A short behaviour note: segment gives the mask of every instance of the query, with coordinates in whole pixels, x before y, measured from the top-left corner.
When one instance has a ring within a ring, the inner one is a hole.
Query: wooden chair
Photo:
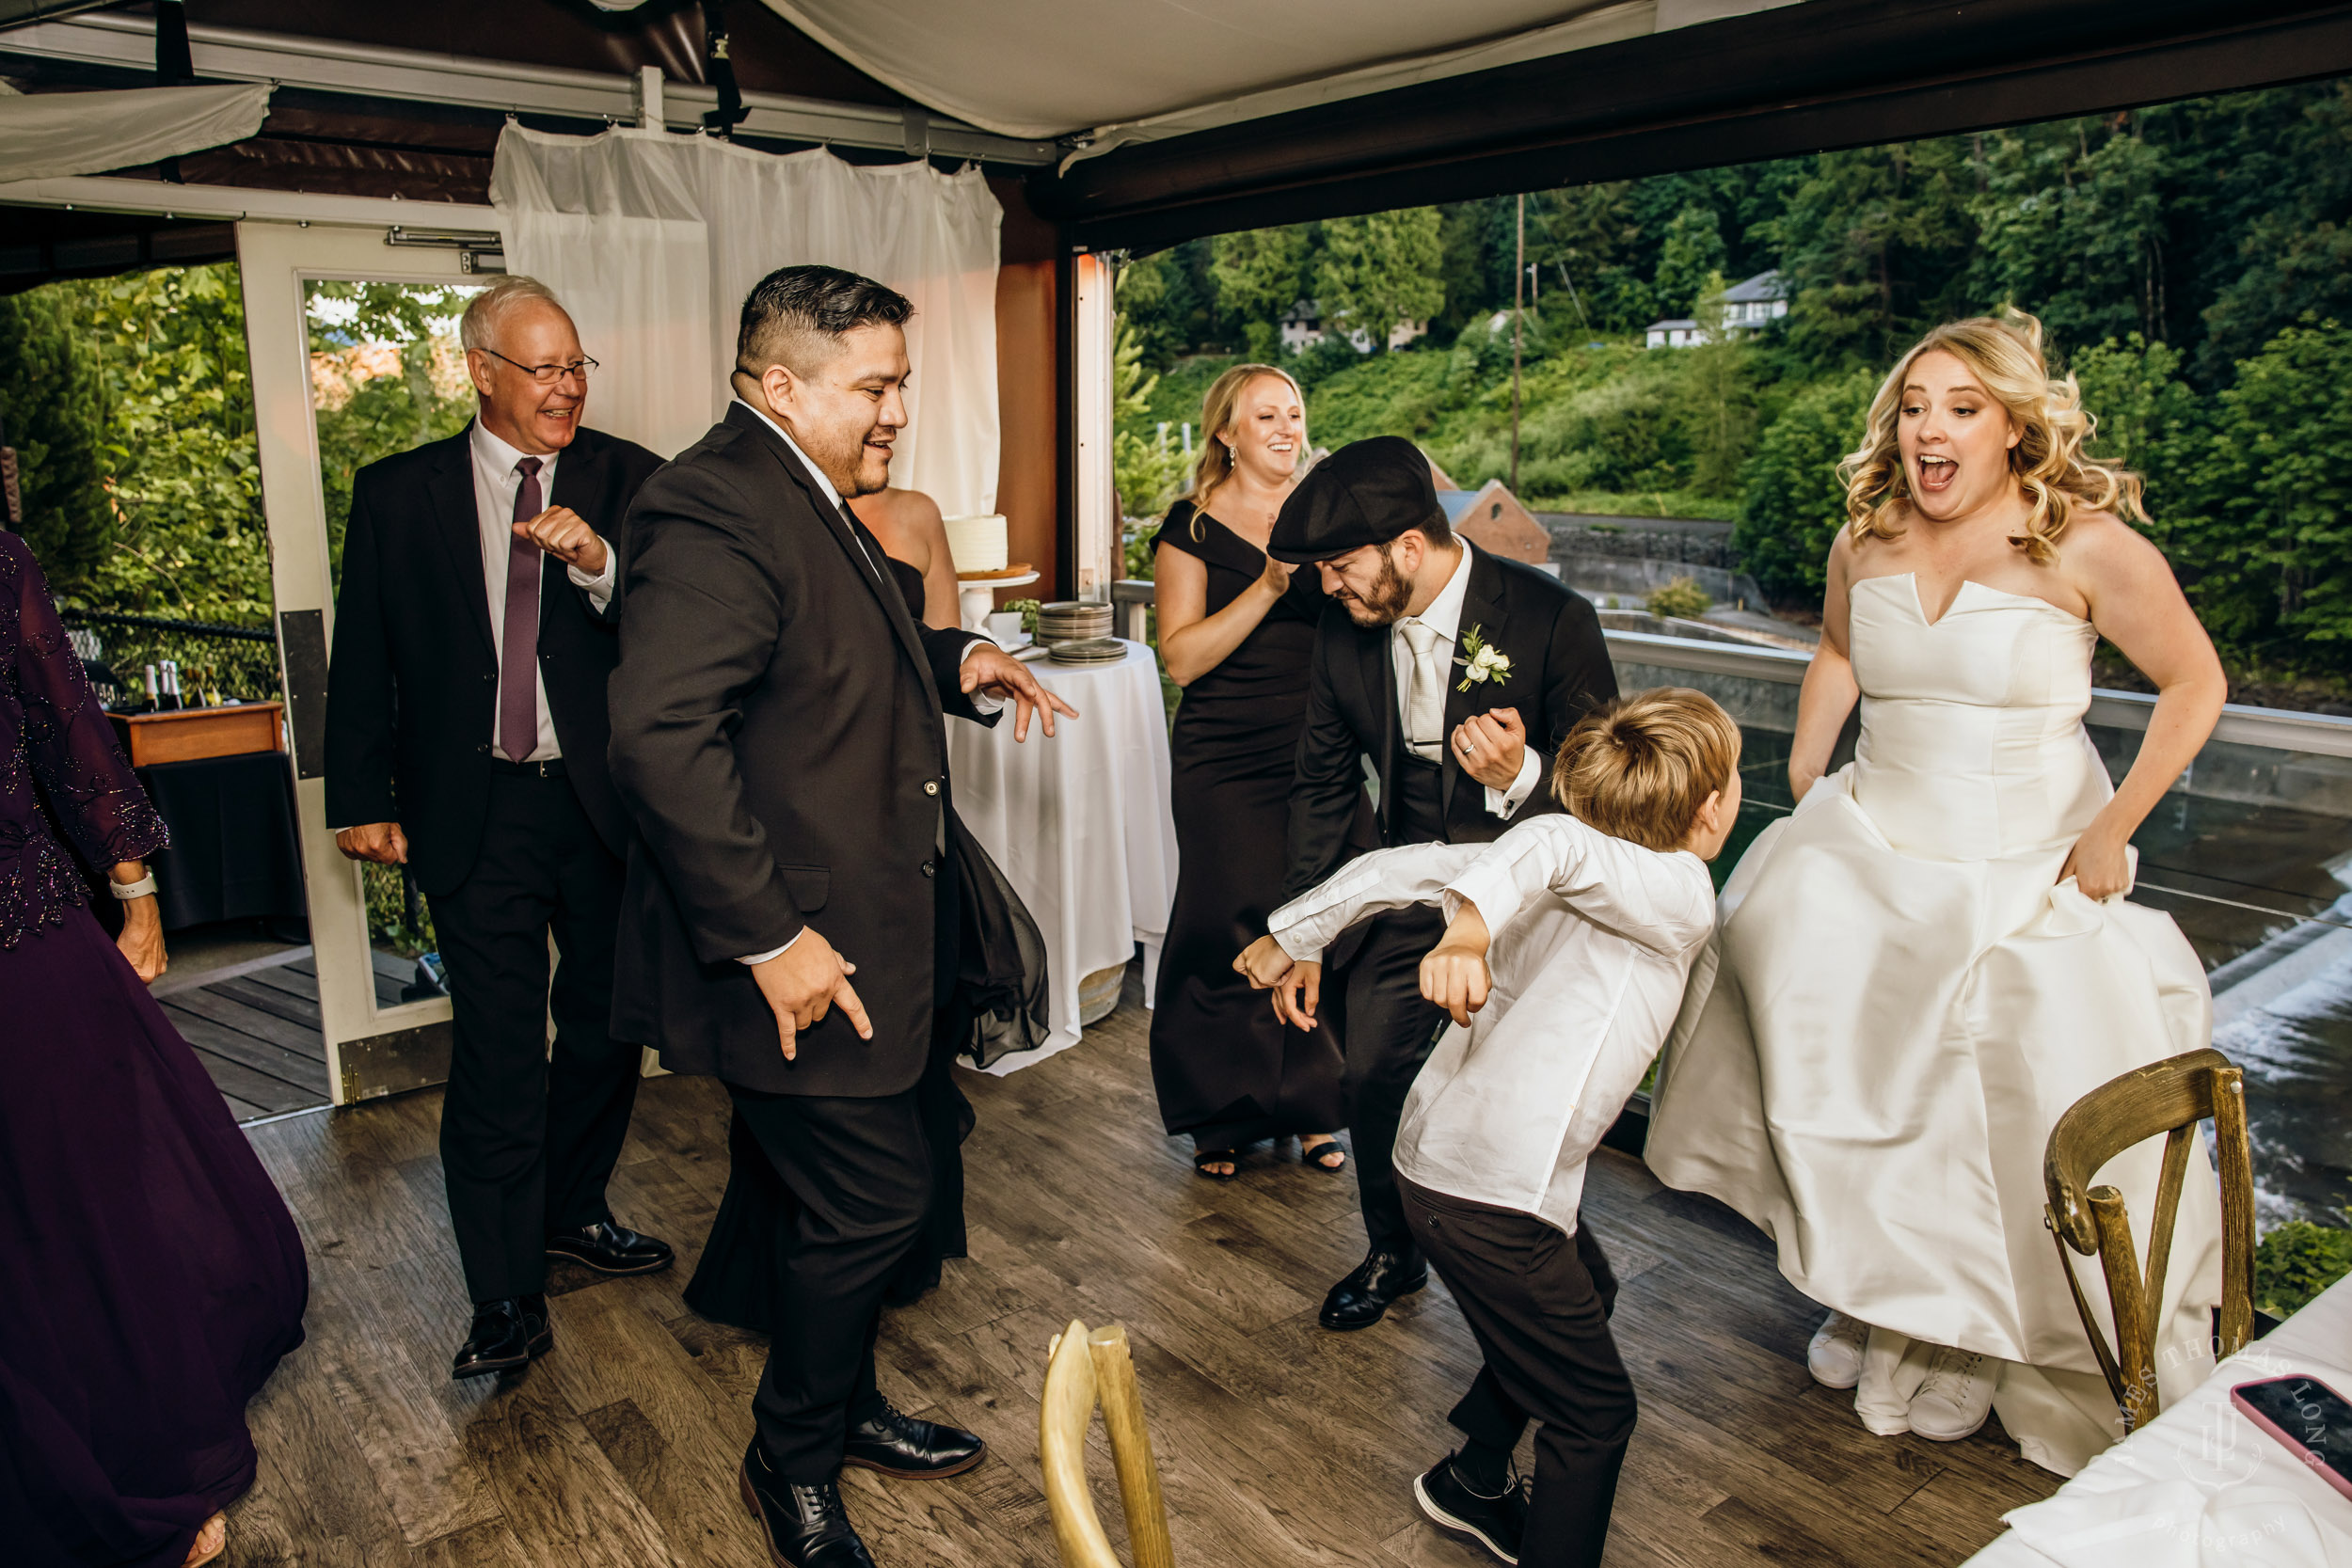
[[[1086,1439],[1094,1408],[1101,1404],[1136,1568],[1173,1568],[1173,1555],[1160,1482],[1145,1422],[1126,1334],[1119,1325],[1092,1330],[1074,1319],[1051,1343],[1041,1407],[1041,1449],[1046,1495],[1062,1568],[1120,1568],[1095,1510],[1085,1472]]]
[[[2147,1423],[2159,1411],[2154,1353],[2172,1236],[2191,1141],[2204,1117],[2215,1121],[2222,1210],[2223,1270],[2219,1352],[2225,1356],[2244,1348],[2251,1333],[2254,1230],[2253,1187],[2242,1073],[2217,1051],[2205,1049],[2176,1056],[2118,1077],[2083,1097],[2059,1118],[2050,1136],[2045,1154],[2046,1222],[2090,1344],[2130,1432]],[[2115,1156],[2160,1133],[2168,1134],[2150,1233],[2150,1257],[2142,1275],[2122,1196],[2113,1185],[2088,1185]],[[2075,1275],[2067,1248],[2100,1259],[2113,1320],[2113,1351]]]

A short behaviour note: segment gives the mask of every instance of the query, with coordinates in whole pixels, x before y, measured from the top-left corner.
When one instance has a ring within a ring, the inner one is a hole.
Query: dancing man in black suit
[[[580,427],[591,371],[569,316],[543,284],[513,276],[476,294],[460,324],[479,415],[467,431],[365,467],[356,475],[336,617],[326,721],[326,812],[342,853],[356,860],[409,866],[427,899],[451,985],[454,1041],[439,1134],[448,1198],[474,1317],[453,1368],[457,1378],[515,1370],[553,1345],[544,1285],[548,1256],[566,1256],[604,1274],[644,1274],[670,1266],[670,1245],[615,1224],[605,1196],[633,1105],[641,1053],[609,1034],[613,951],[629,825],[607,772],[606,684],[619,656],[612,597],[627,508],[660,459],[636,444]],[[549,989],[548,933],[561,955]]]
[[[1284,900],[1314,888],[1343,863],[1368,760],[1376,778],[1376,813],[1382,846],[1492,841],[1520,817],[1560,809],[1541,782],[1574,723],[1617,690],[1594,608],[1557,579],[1520,563],[1495,559],[1454,535],[1437,501],[1428,460],[1406,439],[1380,437],[1348,445],[1317,466],[1284,501],[1268,546],[1276,560],[1317,566],[1332,603],[1323,615],[1314,647],[1309,707],[1291,797]],[[1391,1154],[1404,1102],[1445,1015],[1420,996],[1419,962],[1443,933],[1441,911],[1422,905],[1374,917],[1344,964],[1343,1091],[1370,1248],[1365,1261],[1329,1290],[1319,1316],[1325,1328],[1348,1331],[1375,1324],[1396,1298],[1426,1284],[1426,1260],[1409,1230],[1396,1186]],[[1255,985],[1273,988],[1277,1013],[1310,1029],[1323,983],[1321,963],[1296,962],[1268,935],[1236,960]]]
[[[959,1473],[981,1460],[979,1437],[900,1414],[876,1390],[873,1351],[882,1291],[924,1226],[933,1169],[915,1095],[958,968],[957,827],[946,772],[945,714],[991,722],[1003,699],[1016,701],[1015,738],[1024,738],[1034,711],[1071,713],[988,639],[922,626],[895,586],[882,546],[844,502],[882,489],[904,411],[906,298],[877,283],[830,267],[795,266],[769,275],[743,303],[733,404],[720,423],[644,487],[631,515],[620,666],[611,688],[613,777],[642,832],[631,851],[616,984],[615,1031],[658,1048],[673,1071],[717,1075],[786,1193],[777,1241],[776,1330],[754,1405],[756,1429],[739,1477],[783,1568],[870,1568],[834,1484],[845,1462],[911,1480]]]

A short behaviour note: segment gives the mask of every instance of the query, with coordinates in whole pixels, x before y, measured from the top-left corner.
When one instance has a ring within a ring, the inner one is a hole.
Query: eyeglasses
[[[564,364],[524,365],[485,346],[480,351],[526,372],[540,386],[552,386],[568,375],[576,376],[584,383],[598,366],[598,362],[587,356]]]

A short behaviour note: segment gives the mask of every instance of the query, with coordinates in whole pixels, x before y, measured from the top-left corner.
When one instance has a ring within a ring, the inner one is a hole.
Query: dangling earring
[[[1228,455],[1229,471],[1237,466],[1237,455],[1233,448],[1229,443],[1226,448]]]

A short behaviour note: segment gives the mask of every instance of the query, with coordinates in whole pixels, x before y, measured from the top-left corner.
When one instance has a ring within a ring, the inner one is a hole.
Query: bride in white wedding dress
[[[1712,989],[1696,981],[1661,1067],[1646,1161],[1664,1182],[1719,1196],[1769,1232],[1790,1283],[1832,1310],[1807,1354],[1817,1380],[1856,1392],[1856,1411],[1871,1432],[1961,1439],[1994,1408],[2028,1460],[2070,1475],[2121,1432],[2043,1221],[2043,1149],[2054,1121],[2081,1095],[2118,1074],[2209,1043],[2211,1002],[2199,959],[2169,916],[2123,900],[2134,877],[2130,836],[2210,734],[2227,691],[2217,658],[2157,549],[2129,527],[2139,482],[2082,456],[2090,427],[2072,381],[2048,377],[2034,318],[2013,314],[1939,327],[1904,357],[1875,395],[1864,446],[1845,461],[1850,518],[1829,555],[1821,644],[1804,680],[1790,768],[1797,810],[1757,837],[1724,890]],[[2166,1399],[2193,1385],[2212,1364],[2207,1310],[2219,1297],[2218,1206],[2200,1143],[2173,1239],[2159,1362]],[[2091,653],[2104,635],[2161,690],[2131,771],[2115,789],[2080,723],[2090,701]],[[2153,1143],[2104,1173],[2126,1195],[2144,1258],[2158,1161]],[[1853,764],[1823,777],[1836,737],[1858,698],[1862,735]],[[2106,1303],[2096,1265],[2075,1271],[2103,1319]]]

